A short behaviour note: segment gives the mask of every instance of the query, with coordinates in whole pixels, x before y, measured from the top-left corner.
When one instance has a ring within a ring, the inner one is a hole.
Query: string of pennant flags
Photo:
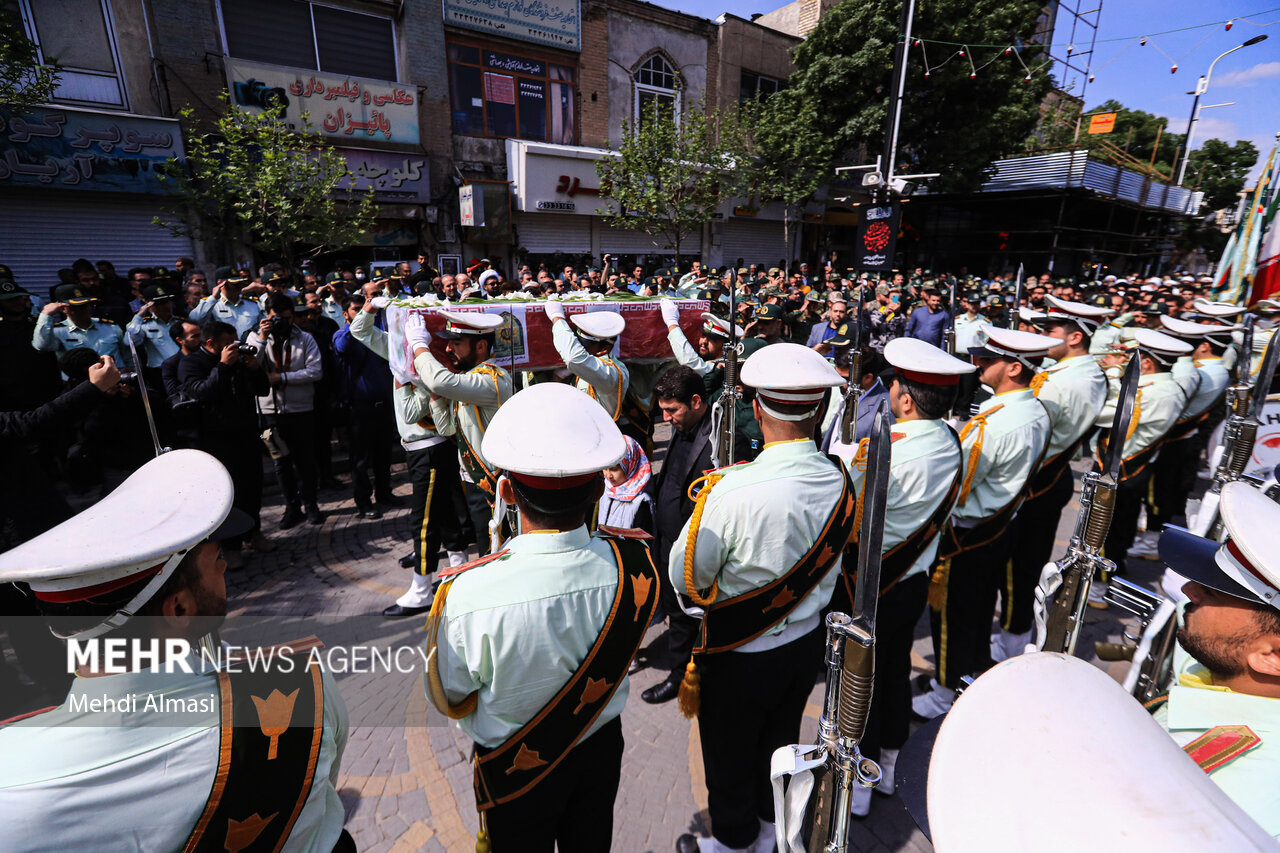
[[[1054,56],[1054,45],[1045,46],[1041,60],[1028,65],[1021,56],[1028,43],[1021,40],[1007,44],[969,43],[928,38],[912,37],[909,50],[918,51],[924,67],[924,77],[928,78],[952,62],[967,68],[969,78],[974,79],[985,69],[1001,59],[1010,58],[1021,66],[1024,81],[1031,82],[1035,74],[1058,62],[1066,62],[1079,55],[1079,47],[1073,43],[1066,44],[1064,57]],[[1237,23],[1261,29],[1280,24],[1280,19],[1259,22],[1250,19],[1280,11],[1280,6],[1255,13],[1250,18],[1237,17],[1140,35],[1093,40],[1094,51],[1099,44],[1123,44],[1122,48],[1110,59],[1098,65],[1086,63],[1088,82],[1093,82],[1098,72],[1116,61],[1132,48],[1148,48],[1166,58],[1170,64],[1170,73],[1176,73],[1184,60],[1202,46],[1213,34],[1215,28],[1220,27],[1229,32]],[[1207,30],[1203,37],[1191,48],[1176,57],[1159,45],[1155,37],[1192,31]],[[931,50],[933,56],[940,59],[931,62]]]

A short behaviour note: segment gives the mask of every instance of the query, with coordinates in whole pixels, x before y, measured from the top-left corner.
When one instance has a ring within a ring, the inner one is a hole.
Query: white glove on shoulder
[[[413,313],[405,322],[405,338],[411,349],[415,351],[420,348],[425,348],[429,346],[431,339],[430,333],[426,327],[424,316],[419,313]]]
[[[370,304],[377,310],[384,310],[391,304],[391,300],[389,297],[381,296],[377,296],[370,299]]]
[[[666,326],[679,326],[679,310],[676,304],[671,300],[663,298],[660,302],[660,310],[662,318]]]
[[[565,319],[565,312],[563,306],[557,301],[547,301],[543,303],[543,309],[546,315],[553,323],[557,319]]]

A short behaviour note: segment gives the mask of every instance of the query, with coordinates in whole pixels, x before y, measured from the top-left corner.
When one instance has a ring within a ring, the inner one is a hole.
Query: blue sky
[[[1103,4],[1096,48],[1091,62],[1096,77],[1085,93],[1088,108],[1108,99],[1169,118],[1171,131],[1184,132],[1193,100],[1188,94],[1216,56],[1256,35],[1269,34],[1268,40],[1233,53],[1216,64],[1208,93],[1201,100],[1206,105],[1234,101],[1234,105],[1203,110],[1195,132],[1197,142],[1216,137],[1228,141],[1250,139],[1260,151],[1259,164],[1264,161],[1280,131],[1280,0],[1249,2],[1237,0],[1107,0]],[[658,0],[658,5],[713,19],[725,10],[748,19],[753,12],[767,12],[786,4],[775,0],[728,4],[723,0]],[[1253,23],[1237,20],[1228,32],[1222,24],[1178,32],[1156,33],[1247,16]],[[1070,36],[1069,22],[1060,16],[1055,51],[1062,52]],[[918,4],[917,14],[927,14],[927,3]],[[1149,36],[1146,46],[1138,44],[1139,36]],[[1169,73],[1175,60],[1179,71]]]

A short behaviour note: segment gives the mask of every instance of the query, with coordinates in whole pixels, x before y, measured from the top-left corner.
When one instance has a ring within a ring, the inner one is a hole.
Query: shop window
[[[41,63],[56,61],[61,71],[61,77],[53,100],[57,102],[128,107],[125,87],[122,77],[109,0],[21,0],[20,5],[27,36],[38,45]]]
[[[451,43],[448,49],[454,132],[464,135],[506,137],[571,145],[576,143],[574,69],[531,56],[506,54],[462,43]]]
[[[637,126],[641,126],[646,117],[656,108],[663,111],[669,111],[675,118],[678,124],[680,113],[680,93],[682,82],[678,73],[666,58],[661,53],[655,53],[642,63],[637,69],[633,77],[635,85],[634,120]]]
[[[232,57],[290,67],[391,81],[398,81],[394,23],[389,17],[358,12],[295,0],[219,0],[227,53]]]
[[[777,92],[781,87],[780,81],[774,78],[748,71],[744,69],[741,73],[740,84],[740,102],[745,102],[749,100],[766,97]]]

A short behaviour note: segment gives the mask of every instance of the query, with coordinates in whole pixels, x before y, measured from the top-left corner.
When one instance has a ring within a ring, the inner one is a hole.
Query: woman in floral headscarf
[[[599,503],[598,525],[619,528],[638,528],[652,534],[654,525],[651,496],[644,491],[652,475],[650,464],[641,447],[634,439],[624,436],[627,448],[624,457],[617,465],[604,469],[606,484],[605,491]]]

